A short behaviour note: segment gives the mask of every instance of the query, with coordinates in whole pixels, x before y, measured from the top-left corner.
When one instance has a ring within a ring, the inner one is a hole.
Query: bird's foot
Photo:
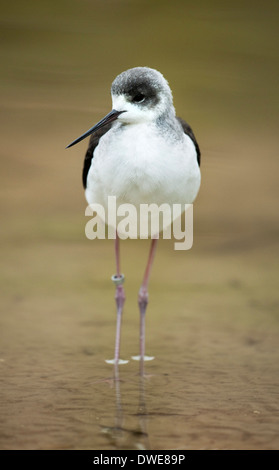
[[[130,361],[129,360],[125,360],[119,359],[117,360],[114,359],[110,360],[105,360],[106,363],[111,364],[118,364],[116,365],[126,364]]]
[[[154,356],[150,356],[144,355],[143,358],[144,361],[150,361],[155,359],[155,357]],[[143,356],[138,355],[136,356],[131,356],[132,359],[136,361],[141,361],[142,357]]]

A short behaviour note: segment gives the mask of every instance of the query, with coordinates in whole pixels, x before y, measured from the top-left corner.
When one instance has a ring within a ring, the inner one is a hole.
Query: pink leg
[[[112,276],[112,280],[116,287],[115,298],[117,309],[116,333],[115,344],[115,352],[113,360],[107,360],[106,362],[115,364],[116,366],[120,363],[125,363],[129,362],[119,359],[120,348],[121,326],[123,308],[125,301],[125,294],[123,286],[124,280],[124,275],[120,273],[120,260],[119,237],[116,231],[115,247],[116,265],[116,274]]]
[[[135,356],[133,358],[142,362],[145,360],[150,360],[154,358],[145,356],[145,315],[148,302],[148,286],[151,270],[153,263],[155,255],[158,239],[152,239],[151,247],[147,264],[142,284],[139,291],[138,298],[138,302],[140,313],[140,356]]]

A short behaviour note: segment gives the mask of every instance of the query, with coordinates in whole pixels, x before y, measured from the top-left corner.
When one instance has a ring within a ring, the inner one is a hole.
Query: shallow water
[[[115,313],[112,284],[94,268],[102,256],[108,273],[111,262],[108,252],[112,245],[102,241],[98,250],[82,243],[57,244],[53,242],[38,245],[14,250],[14,262],[21,261],[24,272],[13,273],[11,284],[7,285],[2,319],[1,396],[1,448],[48,449],[56,448],[77,449],[188,449],[277,448],[278,441],[278,308],[272,284],[277,267],[273,258],[274,246],[261,259],[261,275],[254,270],[254,249],[240,256],[187,252],[184,259],[175,260],[176,254],[171,249],[159,250],[151,284],[147,321],[147,353],[155,356],[155,360],[145,364],[145,377],[140,379],[138,362],[131,361],[120,367],[118,380],[114,381],[114,368],[104,362],[113,356]],[[127,274],[126,291],[128,299],[124,310],[121,358],[128,359],[138,352],[138,315],[136,301],[136,275],[127,276],[134,259],[139,265],[148,246],[128,242],[121,247]],[[179,281],[175,281],[175,273],[184,273]],[[265,277],[270,280],[268,289],[262,281]],[[57,270],[52,266],[59,260]],[[268,258],[268,272],[264,266]]]
[[[148,2],[95,2],[46,2],[21,4],[6,5],[2,15],[2,57],[1,170],[2,232],[0,390],[0,448],[9,449],[277,449],[279,444],[278,399],[279,328],[278,265],[278,92],[275,87],[278,69],[276,38],[278,7],[276,2],[225,5],[218,2],[190,5],[176,1],[160,3],[160,8]],[[113,367],[104,362],[113,357],[115,320],[114,289],[109,277],[115,272],[113,240],[88,241],[85,237],[85,203],[81,185],[81,166],[86,143],[66,152],[63,147],[110,110],[109,86],[115,75],[134,65],[149,65],[159,69],[166,75],[173,90],[177,112],[194,126],[202,151],[202,188],[194,208],[194,246],[190,251],[178,252],[173,249],[173,240],[160,240],[150,284],[150,301],[147,313],[147,353],[156,357],[146,364],[144,378],[140,377],[139,364],[130,358],[138,353],[138,319],[137,296],[149,248],[148,241],[128,241],[120,244],[127,299],[124,309],[121,354],[129,363],[120,367],[116,379]]]

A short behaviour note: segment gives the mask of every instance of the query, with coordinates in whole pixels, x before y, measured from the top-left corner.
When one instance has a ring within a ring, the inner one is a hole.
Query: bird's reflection
[[[135,426],[130,428],[125,426],[125,417],[122,404],[121,391],[121,382],[118,364],[114,365],[114,373],[113,382],[115,393],[115,409],[114,426],[110,427],[103,427],[102,432],[106,437],[111,445],[112,445],[118,449],[123,449],[130,450],[128,449],[144,450],[149,449],[149,441],[147,429],[147,425],[148,415],[145,400],[145,383],[146,377],[144,374],[144,368],[143,361],[140,361],[138,388],[139,397],[138,402],[138,408],[135,414],[136,419]]]

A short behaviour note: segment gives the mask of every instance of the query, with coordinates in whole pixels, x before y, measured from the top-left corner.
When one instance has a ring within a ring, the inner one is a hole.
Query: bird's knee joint
[[[116,303],[118,310],[119,308],[121,309],[123,308],[126,298],[124,289],[122,285],[120,285],[116,287],[115,298]]]
[[[145,289],[140,289],[138,296],[138,301],[139,305],[146,306],[148,303],[148,291]]]

